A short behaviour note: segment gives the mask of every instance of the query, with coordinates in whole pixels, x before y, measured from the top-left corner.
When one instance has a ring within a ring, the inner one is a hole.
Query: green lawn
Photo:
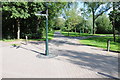
[[[108,35],[109,36],[110,35],[114,35],[112,34],[93,34],[99,36],[104,35]]]
[[[45,33],[42,39],[27,39],[30,41],[45,41],[46,40],[45,37]],[[54,31],[52,31],[48,33],[48,38],[49,40],[53,39],[54,33]],[[17,39],[2,39],[4,40],[0,40],[3,41],[7,42],[16,41],[20,41]],[[26,39],[20,39],[21,41]],[[29,38],[29,37],[28,36],[28,38]]]
[[[20,40],[16,39],[4,39],[0,41],[10,42],[15,41],[21,41],[25,39],[18,39]]]
[[[92,34],[84,33],[79,33],[81,34],[73,32],[69,32],[69,36],[76,37],[76,35],[79,36],[94,36]],[[68,32],[65,32],[61,31],[61,32],[64,36],[68,36]]]
[[[106,49],[107,44],[107,40],[110,39],[111,40],[110,43],[110,50],[115,51],[119,51],[120,52],[119,48],[118,50],[118,45],[120,45],[120,41],[119,43],[117,42],[113,42],[113,37],[92,37],[94,38],[89,38],[82,40],[80,40],[80,43],[88,45],[102,48]],[[117,39],[118,42],[118,37],[116,37]]]
[[[80,35],[77,31],[77,33],[73,32],[69,32],[69,36],[74,37],[76,37],[77,34],[78,38],[80,36],[92,36],[97,35],[95,36],[107,35],[113,35],[111,34],[93,34],[95,35],[86,33],[80,33]],[[61,32],[64,36],[68,36],[68,32],[61,31]]]

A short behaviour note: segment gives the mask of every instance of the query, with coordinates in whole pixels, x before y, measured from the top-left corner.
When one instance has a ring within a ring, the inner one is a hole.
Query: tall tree
[[[93,17],[93,34],[95,34],[95,20],[101,15],[105,12],[109,10],[111,7],[110,8],[110,3],[96,2],[85,2],[86,6],[87,5],[89,10],[91,10]],[[105,6],[102,6],[103,5]],[[101,7],[101,8],[100,9],[100,7]],[[98,9],[99,9],[99,10],[98,11]]]
[[[67,6],[65,10],[64,8],[64,15],[63,15],[66,21],[65,24],[66,22],[67,32],[68,30],[68,34],[69,36],[69,31],[74,29],[74,30],[76,34],[77,28],[76,29],[77,26],[76,25],[80,22],[81,18],[79,14],[79,12],[81,11],[77,10],[78,5],[77,4],[79,3],[70,3],[70,6]]]
[[[55,29],[62,29],[60,28],[64,27],[65,20],[62,18],[59,17],[55,18]]]
[[[93,25],[92,22],[93,22],[92,15],[90,15],[88,19],[86,21],[87,32],[90,34],[91,34]]]
[[[90,16],[89,12],[90,14],[90,10],[87,10],[85,6],[85,3],[82,4],[84,5],[83,8],[80,8],[81,12],[81,16],[83,17],[83,30],[82,28],[83,32],[86,32],[87,27],[86,24],[86,18],[87,20]]]
[[[45,4],[47,3],[44,2],[2,2],[3,8],[2,6],[3,20],[6,24],[3,24],[3,29],[4,31],[8,31],[10,32],[9,33],[7,33],[4,32],[5,37],[6,36],[9,36],[9,38],[12,34],[11,35],[9,34],[10,33],[13,32],[17,33],[17,38],[19,39],[25,35],[26,34],[30,34],[29,37],[33,38],[37,36],[39,36],[41,39],[45,26],[45,17],[37,16],[34,14],[38,11],[44,11],[46,8]],[[49,14],[49,28],[50,28],[52,24],[53,26],[54,18],[55,17],[56,17],[58,13],[62,10],[67,3],[62,2],[64,3],[49,2],[48,4]],[[22,34],[21,36],[19,35]],[[16,28],[17,26],[17,30]],[[38,33],[40,34],[37,34]]]
[[[79,22],[80,23],[81,18],[78,14],[75,8],[72,9],[68,11],[69,15],[69,17],[67,19],[68,24],[70,24],[69,28],[71,25],[71,28],[73,28],[76,34],[76,28],[77,30],[76,26]]]
[[[25,19],[29,17],[30,15],[28,13],[28,3],[26,2],[12,2],[10,3],[8,2],[4,3],[3,4],[3,11],[7,11],[6,12],[10,13],[10,18],[14,18],[16,22],[17,28],[17,39],[20,39],[20,22],[22,18]]]
[[[112,22],[113,28],[113,33],[114,41],[115,43],[116,39],[115,35],[115,33],[116,35],[115,30],[119,30],[118,31],[120,35],[120,26],[119,28],[120,20],[120,2],[113,2],[113,11],[111,11],[109,15],[111,15],[109,17]]]

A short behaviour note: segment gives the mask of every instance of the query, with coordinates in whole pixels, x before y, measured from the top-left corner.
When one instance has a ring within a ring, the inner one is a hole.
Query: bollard
[[[28,43],[28,37],[26,35],[26,46]]]
[[[107,50],[109,53],[110,47],[110,40],[108,40],[107,43]]]

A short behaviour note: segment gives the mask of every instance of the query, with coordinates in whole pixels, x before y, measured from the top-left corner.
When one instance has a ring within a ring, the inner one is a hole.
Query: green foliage
[[[102,33],[112,33],[112,24],[110,22],[109,17],[107,17],[104,13],[103,15],[98,17],[96,21],[97,31],[95,32],[99,34]]]
[[[5,11],[10,12],[8,13],[12,15],[9,17],[14,18],[16,18],[14,19],[19,18],[24,18],[25,19],[29,17],[30,15],[28,13],[28,2],[5,2],[7,3],[2,3],[3,7],[3,11]]]
[[[39,39],[31,38],[30,37],[29,41],[45,41],[46,40],[46,36],[44,32],[42,39],[41,37],[41,39],[37,38]],[[54,36],[54,31],[49,31],[48,34],[48,40],[52,40]]]
[[[92,17],[93,17],[93,28],[92,28],[93,34],[95,34],[96,30],[95,30],[95,20],[101,15],[105,12],[108,11],[112,7],[110,6],[111,4],[110,3],[104,3],[104,2],[92,2],[90,3],[90,2],[85,2],[85,4],[88,6],[88,11],[91,11],[93,16]],[[104,5],[103,7],[102,5]],[[102,7],[101,6],[102,6]],[[100,8],[101,7],[101,8]]]
[[[114,4],[115,10],[111,11],[109,15],[110,20],[113,24],[113,19],[115,19],[115,29],[119,31],[120,34],[120,25],[119,27],[120,21],[120,6],[119,8],[120,2],[114,2]]]
[[[39,11],[45,11],[46,9],[46,3],[48,6],[49,21],[48,25],[49,23],[48,27],[49,25],[49,30],[52,30],[54,25],[54,18],[57,17],[58,13],[61,12],[62,8],[64,8],[64,6],[68,3],[62,2],[64,3],[56,2],[47,2],[49,3],[43,2],[2,2],[3,7],[2,10],[2,15],[3,13],[2,17],[3,25],[2,23],[3,29],[3,38],[9,39],[13,39],[17,37],[18,35],[17,36],[18,31],[18,27],[20,27],[20,32],[21,38],[25,38],[26,33],[27,34],[31,37],[29,38],[42,38],[43,36],[44,31],[45,33],[45,22],[46,18],[42,16],[36,16],[35,13],[37,13]],[[19,21],[19,26],[18,24]]]
[[[86,26],[85,24],[86,28],[85,26],[87,33],[92,33],[92,28],[93,24],[92,21],[93,23],[92,15],[88,16],[90,17],[85,21]]]
[[[65,26],[65,20],[62,18],[58,18],[60,17],[56,18],[55,21],[54,19],[55,25],[54,29],[57,30],[63,29],[61,28]]]
[[[81,25],[83,21],[83,19],[79,14],[78,16],[79,12],[76,10],[76,6],[73,6],[67,10],[65,10],[65,15],[64,13],[66,21],[65,23],[65,27],[67,27],[62,29],[65,31],[73,31],[77,29],[80,29],[81,27],[80,23]],[[64,30],[65,29],[67,30]]]
[[[20,44],[10,44],[14,47],[20,46]]]

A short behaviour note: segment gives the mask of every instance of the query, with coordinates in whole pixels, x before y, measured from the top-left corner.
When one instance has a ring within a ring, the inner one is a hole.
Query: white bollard
[[[26,35],[26,46],[28,43],[28,37]]]
[[[107,43],[107,50],[109,53],[110,47],[110,40],[108,40]]]

